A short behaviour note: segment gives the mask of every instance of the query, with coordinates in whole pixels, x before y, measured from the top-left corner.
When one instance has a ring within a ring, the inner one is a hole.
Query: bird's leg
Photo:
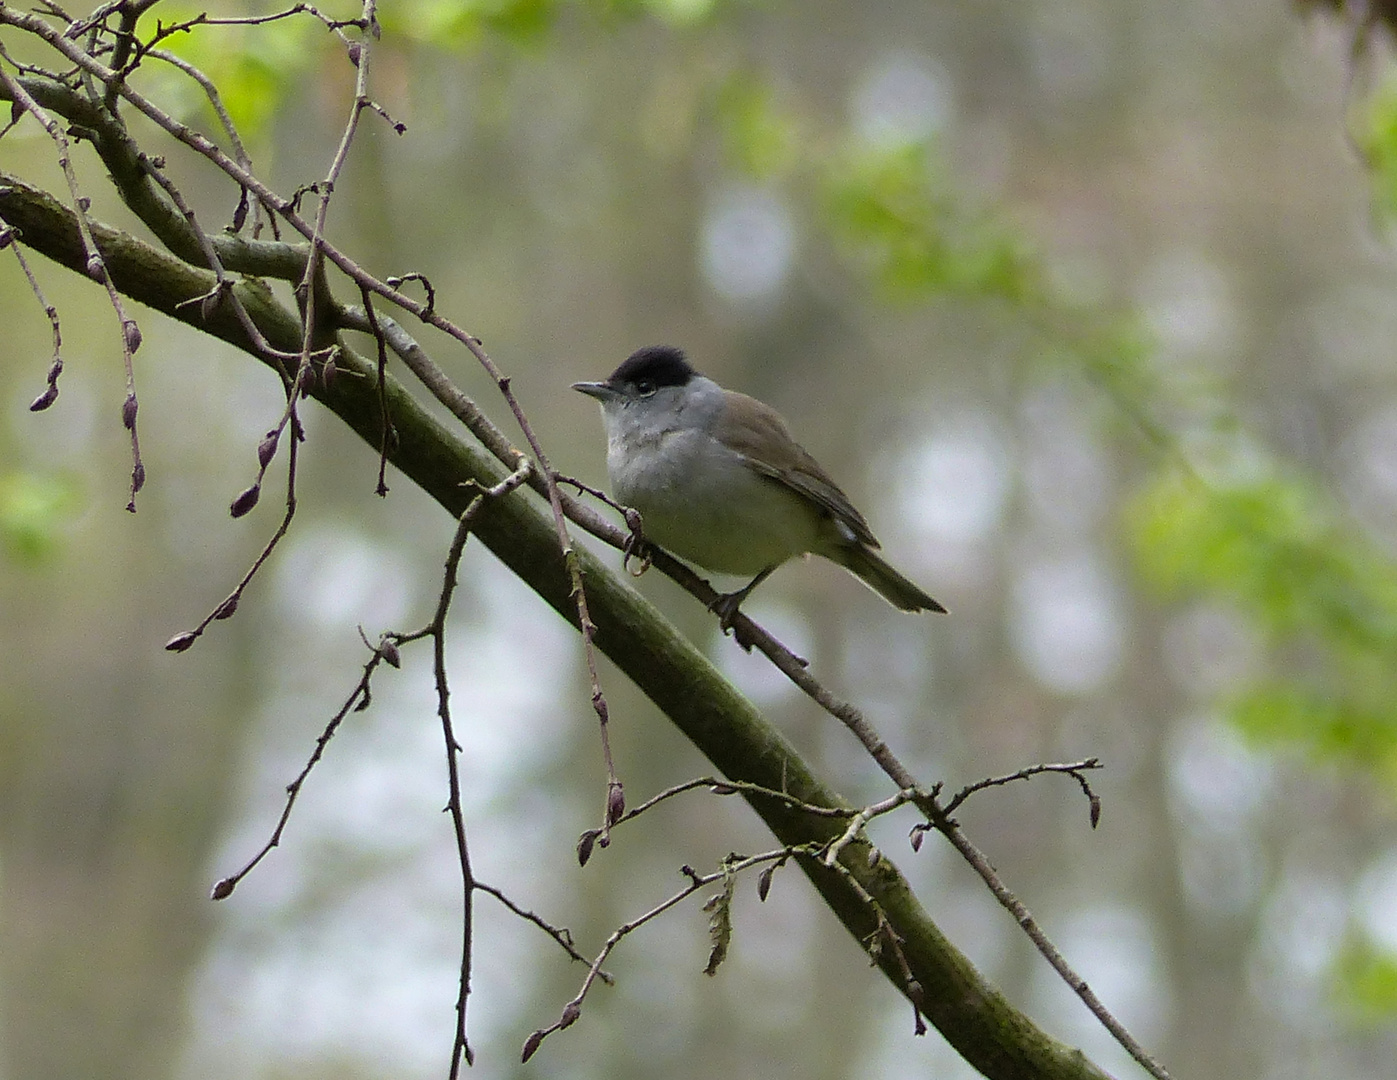
[[[754,589],[770,575],[778,567],[774,565],[763,570],[750,582],[738,591],[718,596],[709,606],[710,610],[718,614],[720,621],[720,629],[725,633],[731,629],[740,605]]]

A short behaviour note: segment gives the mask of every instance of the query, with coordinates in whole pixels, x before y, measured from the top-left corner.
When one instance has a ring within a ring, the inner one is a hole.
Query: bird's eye
[[[650,380],[641,380],[634,385],[638,396],[647,397],[655,393],[657,388],[655,383]]]

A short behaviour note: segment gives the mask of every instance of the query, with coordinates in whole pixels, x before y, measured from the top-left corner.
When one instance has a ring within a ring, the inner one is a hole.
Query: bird
[[[876,554],[880,546],[864,517],[816,460],[795,441],[779,412],[755,398],[725,388],[694,370],[681,348],[657,344],[634,351],[606,380],[575,382],[571,388],[599,401],[608,440],[607,463],[614,499],[640,513],[644,539],[712,572],[753,577],[746,586],[711,603],[724,630],[730,629],[743,601],[778,567],[794,557],[815,553],[847,569],[899,610],[945,612],[945,607]]]

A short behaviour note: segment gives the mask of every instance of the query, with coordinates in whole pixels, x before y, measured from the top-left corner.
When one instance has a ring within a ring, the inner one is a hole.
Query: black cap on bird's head
[[[633,352],[611,375],[607,381],[614,384],[627,383],[634,385],[645,382],[658,386],[684,386],[695,373],[681,349],[671,346],[659,345],[645,347]]]
[[[697,374],[679,348],[665,345],[643,347],[632,354],[603,382],[575,382],[572,388],[601,400],[620,395],[646,396],[663,387],[683,387]]]

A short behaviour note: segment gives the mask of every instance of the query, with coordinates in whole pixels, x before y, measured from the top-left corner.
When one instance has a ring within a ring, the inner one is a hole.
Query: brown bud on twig
[[[29,407],[31,411],[36,412],[45,410],[51,406],[56,400],[58,395],[57,385],[51,384],[42,393],[32,401]]]
[[[612,782],[608,789],[607,820],[608,826],[615,825],[625,813],[625,801],[624,792],[621,784],[618,780]]]
[[[213,900],[222,900],[231,895],[235,887],[235,882],[229,878],[224,878],[215,883],[209,897]]]
[[[1098,826],[1101,814],[1101,798],[1093,792],[1090,796],[1089,801],[1090,805],[1089,816],[1091,826],[1094,830]]]
[[[268,432],[258,447],[257,454],[260,467],[265,469],[275,455],[279,438],[279,431],[274,429]]]
[[[390,638],[384,637],[380,642],[378,649],[379,654],[383,657],[384,661],[396,669],[401,667],[401,655],[397,643]]]
[[[545,1032],[541,1030],[536,1030],[527,1038],[522,1050],[521,1063],[527,1063],[539,1047],[544,1037]]]
[[[238,495],[230,506],[230,513],[233,518],[240,518],[252,510],[257,503],[260,496],[260,484],[254,484]]]
[[[591,857],[595,843],[599,834],[599,830],[586,830],[581,835],[577,844],[577,854],[580,866],[585,866]]]
[[[135,353],[140,347],[143,341],[143,336],[137,323],[133,320],[128,320],[123,325],[123,331],[126,345],[130,352]]]
[[[229,231],[233,234],[241,232],[250,209],[250,201],[247,187],[241,187],[240,192],[240,198],[234,213]]]
[[[214,614],[214,619],[219,620],[227,619],[233,616],[237,610],[239,599],[237,594],[233,594],[220,604]]]
[[[124,402],[122,408],[122,418],[124,427],[128,430],[134,429],[136,421],[138,409],[138,403],[134,393],[129,393]]]
[[[185,651],[191,647],[197,639],[198,635],[193,632],[182,632],[168,641],[164,647],[168,651],[177,652],[181,652]]]
[[[757,889],[758,896],[760,901],[765,902],[769,893],[776,866],[772,865],[763,869],[758,878]]]

